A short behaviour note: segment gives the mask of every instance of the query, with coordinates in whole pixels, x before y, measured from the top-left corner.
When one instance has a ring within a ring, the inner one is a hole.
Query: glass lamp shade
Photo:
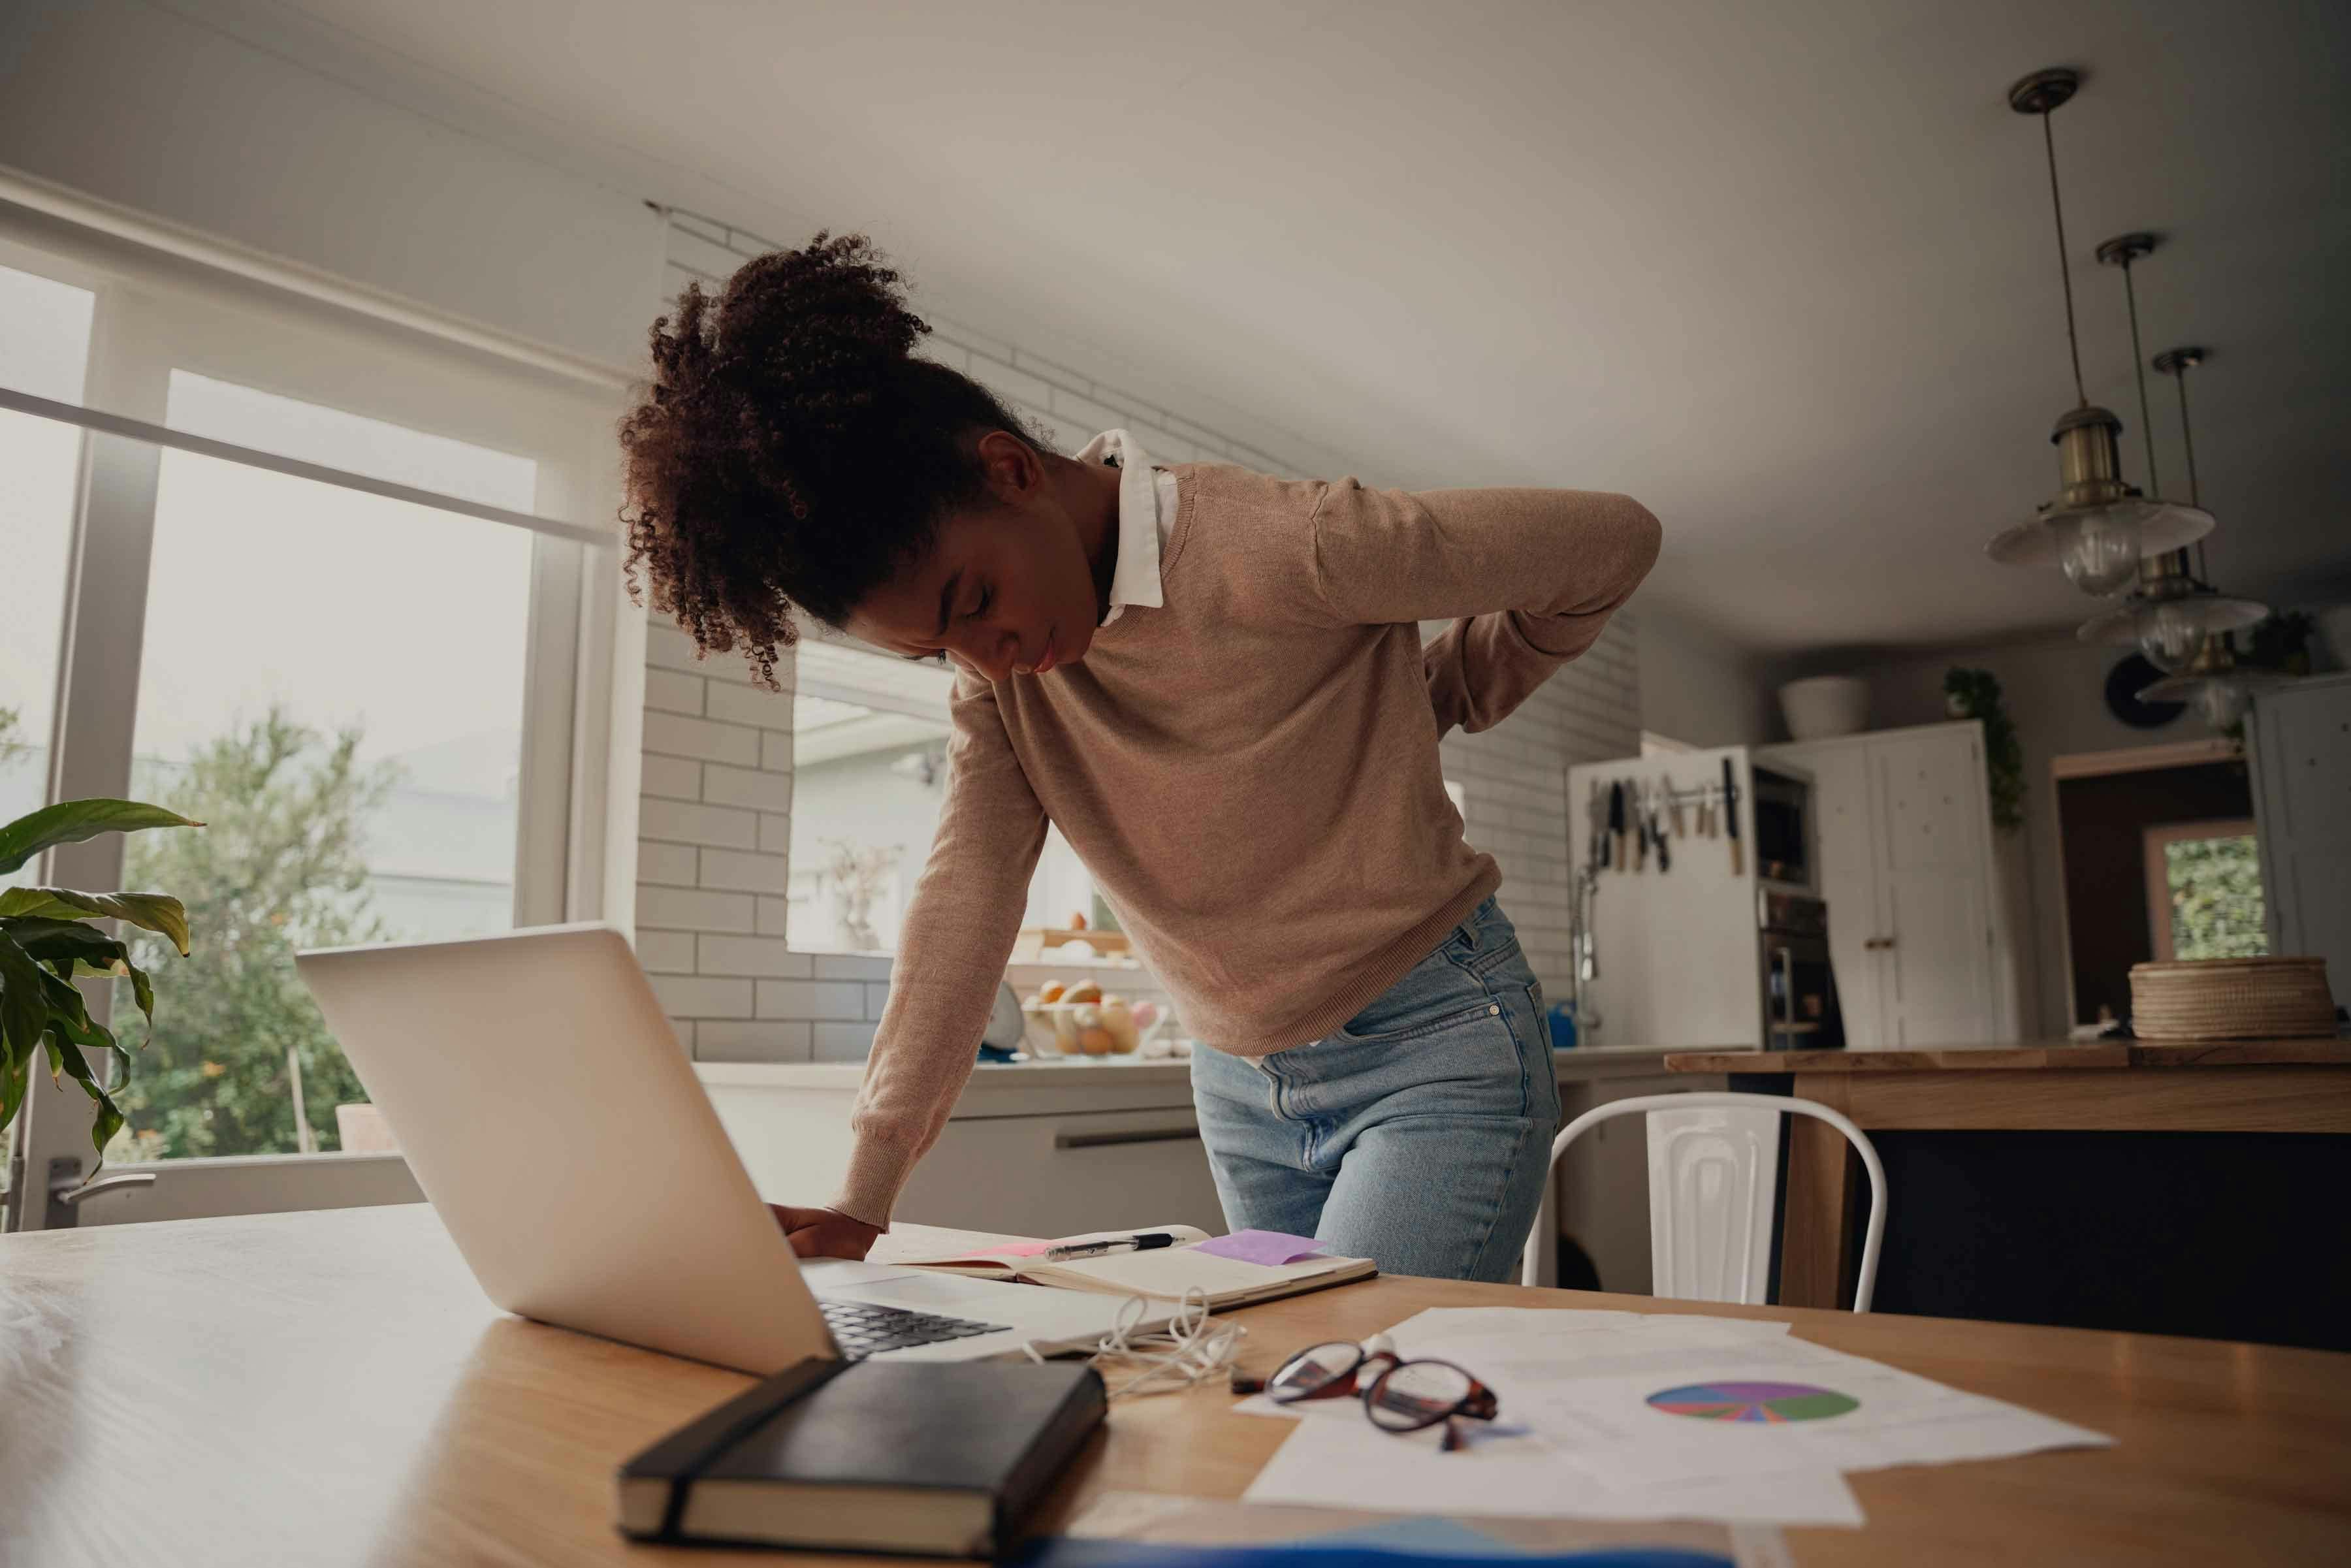
[[[2197,698],[2197,708],[2209,728],[2221,733],[2233,728],[2242,718],[2251,700],[2251,693],[2237,681],[2224,678],[2210,678],[2204,682]]]
[[[2266,606],[2199,590],[2166,596],[2134,593],[2126,602],[2087,622],[2076,632],[2081,641],[2116,643],[2136,643],[2149,662],[2167,673],[2184,670],[2196,662],[2209,636],[2253,624],[2267,617]]]
[[[2138,615],[2138,647],[2149,663],[2166,673],[2176,672],[2191,662],[2202,647],[2206,632],[2192,614],[2184,613],[2177,603],[2161,603],[2148,607]]]
[[[2030,520],[2004,530],[1986,546],[1991,559],[2006,565],[2059,565],[2070,580],[2085,592],[2103,597],[2121,591],[2136,581],[2140,559],[2180,548],[2211,531],[2215,522],[2207,511],[2169,502],[2130,497],[2090,505],[2051,507]]]
[[[2235,728],[2256,696],[2292,684],[2290,677],[2271,671],[2231,667],[2208,674],[2192,672],[2168,676],[2144,688],[2137,695],[2141,702],[2187,703],[2194,706],[2210,729],[2221,734]]]
[[[2068,580],[2080,591],[2102,598],[2120,591],[2136,580],[2143,549],[2140,531],[2135,520],[2102,511],[2083,514],[2066,528],[2058,547],[2058,563]]]

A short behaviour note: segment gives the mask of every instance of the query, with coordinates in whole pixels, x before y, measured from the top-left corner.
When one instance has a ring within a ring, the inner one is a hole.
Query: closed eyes
[[[979,589],[977,598],[972,609],[960,614],[957,619],[967,621],[977,620],[984,616],[992,605],[995,597],[992,584]],[[935,663],[943,666],[948,663],[946,649],[941,649],[905,655],[909,662],[925,663]],[[943,620],[939,633],[944,635],[945,624]]]

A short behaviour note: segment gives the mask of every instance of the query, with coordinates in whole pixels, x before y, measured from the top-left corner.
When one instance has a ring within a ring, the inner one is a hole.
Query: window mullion
[[[92,432],[85,440],[52,757],[50,800],[131,797],[132,754],[160,472],[160,451],[146,443]],[[37,1074],[25,1113],[14,1228],[42,1228],[51,1165],[70,1157],[86,1175],[95,1161],[89,1141],[89,1104],[78,1087]],[[92,396],[129,409],[162,411],[167,368],[141,350],[151,336],[140,328],[141,302],[119,288],[99,291],[93,321],[89,384]],[[103,834],[48,852],[46,878],[51,884],[104,892],[119,887],[123,862],[122,835]],[[111,985],[86,980],[81,987],[95,1020],[111,1023]]]

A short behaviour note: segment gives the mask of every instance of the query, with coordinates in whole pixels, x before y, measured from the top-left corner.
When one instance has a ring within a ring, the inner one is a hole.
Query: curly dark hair
[[[1043,447],[993,393],[957,371],[911,353],[929,327],[906,307],[894,272],[863,235],[820,234],[802,249],[765,254],[738,267],[716,300],[694,283],[650,331],[653,378],[619,427],[624,455],[629,591],[638,597],[640,565],[650,580],[653,607],[674,615],[705,654],[741,646],[759,678],[772,688],[778,650],[795,642],[792,608],[838,627],[866,595],[927,550],[946,512],[982,500],[987,486],[976,448],[978,436],[1000,428]]]

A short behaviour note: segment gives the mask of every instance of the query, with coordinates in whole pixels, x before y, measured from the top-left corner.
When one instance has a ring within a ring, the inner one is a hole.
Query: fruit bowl
[[[1129,1057],[1136,1055],[1168,1025],[1164,1009],[1155,1003],[1132,1004],[1115,995],[1099,999],[1041,1001],[1033,997],[1021,1003],[1026,1028],[1024,1045],[1032,1056],[1042,1058],[1069,1057]],[[1147,1021],[1138,1021],[1137,1014],[1147,1009]]]

